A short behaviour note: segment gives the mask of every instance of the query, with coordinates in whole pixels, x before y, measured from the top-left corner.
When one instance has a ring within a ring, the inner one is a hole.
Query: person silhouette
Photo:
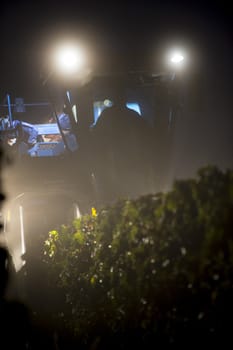
[[[134,197],[149,191],[147,184],[149,176],[151,161],[151,148],[152,133],[149,126],[139,113],[127,107],[126,102],[126,98],[123,87],[120,85],[116,87],[116,93],[114,97],[112,106],[103,110],[93,128],[92,135],[93,135],[94,167],[94,173],[97,185],[104,197],[111,201],[121,197]]]

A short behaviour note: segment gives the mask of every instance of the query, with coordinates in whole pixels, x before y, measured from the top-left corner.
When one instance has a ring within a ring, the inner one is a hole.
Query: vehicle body
[[[44,236],[59,224],[63,224],[83,213],[90,213],[91,207],[99,207],[110,204],[104,195],[105,181],[98,177],[93,166],[95,159],[92,138],[92,131],[102,111],[112,105],[119,81],[126,97],[127,107],[135,110],[140,118],[144,119],[151,129],[155,141],[152,146],[152,167],[150,184],[143,193],[138,190],[140,186],[136,182],[134,190],[135,196],[145,193],[161,191],[166,183],[172,164],[173,149],[177,115],[180,111],[179,106],[179,94],[173,80],[173,75],[165,74],[159,74],[155,75],[144,72],[138,72],[119,75],[102,75],[94,77],[89,83],[83,86],[71,86],[69,90],[62,90],[65,96],[64,100],[70,116],[72,131],[78,142],[79,147],[75,151],[67,152],[66,142],[57,120],[56,106],[51,101],[24,103],[24,108],[17,109],[17,102],[0,106],[6,115],[12,108],[11,118],[22,120],[32,123],[36,128],[40,137],[38,141],[26,156],[13,158],[13,163],[5,168],[5,190],[9,199],[5,206],[5,231],[9,245],[13,248],[17,263],[22,263],[20,255],[30,248],[40,235]],[[0,134],[4,136],[5,130],[1,129]],[[106,162],[105,167],[111,166]],[[114,186],[114,178],[111,186]],[[116,194],[114,201],[118,199]]]

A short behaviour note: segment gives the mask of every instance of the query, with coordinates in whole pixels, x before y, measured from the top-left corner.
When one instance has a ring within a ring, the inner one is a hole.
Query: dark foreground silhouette
[[[32,330],[30,322],[29,310],[24,304],[14,298],[13,296],[9,297],[8,294],[8,286],[12,277],[13,279],[14,271],[12,262],[11,257],[6,247],[1,246],[0,249],[0,312],[1,328],[0,349],[30,349],[31,338],[32,334]]]

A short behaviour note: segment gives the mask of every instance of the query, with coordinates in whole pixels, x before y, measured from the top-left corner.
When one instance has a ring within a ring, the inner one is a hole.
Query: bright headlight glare
[[[84,67],[85,61],[85,56],[83,50],[79,48],[67,45],[62,47],[61,47],[56,51],[55,58],[56,66],[57,70],[61,73],[65,73],[69,74],[74,73],[78,71]]]
[[[184,60],[184,56],[182,54],[178,52],[174,52],[171,56],[170,61],[173,63],[177,64],[183,61]]]

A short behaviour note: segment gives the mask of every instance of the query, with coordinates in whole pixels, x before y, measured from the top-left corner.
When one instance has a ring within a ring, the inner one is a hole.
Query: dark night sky
[[[1,5],[0,16],[1,44],[1,58],[0,75],[1,79],[0,94],[1,100],[7,92],[15,96],[21,96],[36,99],[42,92],[39,74],[46,51],[51,43],[60,36],[69,35],[81,38],[90,44],[97,70],[106,67],[110,70],[129,69],[161,69],[165,50],[176,43],[185,47],[190,54],[190,60],[185,79],[189,93],[189,103],[178,131],[174,169],[175,176],[188,176],[201,165],[208,163],[216,163],[223,168],[233,166],[233,134],[232,91],[231,87],[233,75],[232,61],[233,51],[233,37],[231,28],[232,16],[229,2],[225,1],[139,1],[97,1],[93,2],[87,1],[8,1]]]

